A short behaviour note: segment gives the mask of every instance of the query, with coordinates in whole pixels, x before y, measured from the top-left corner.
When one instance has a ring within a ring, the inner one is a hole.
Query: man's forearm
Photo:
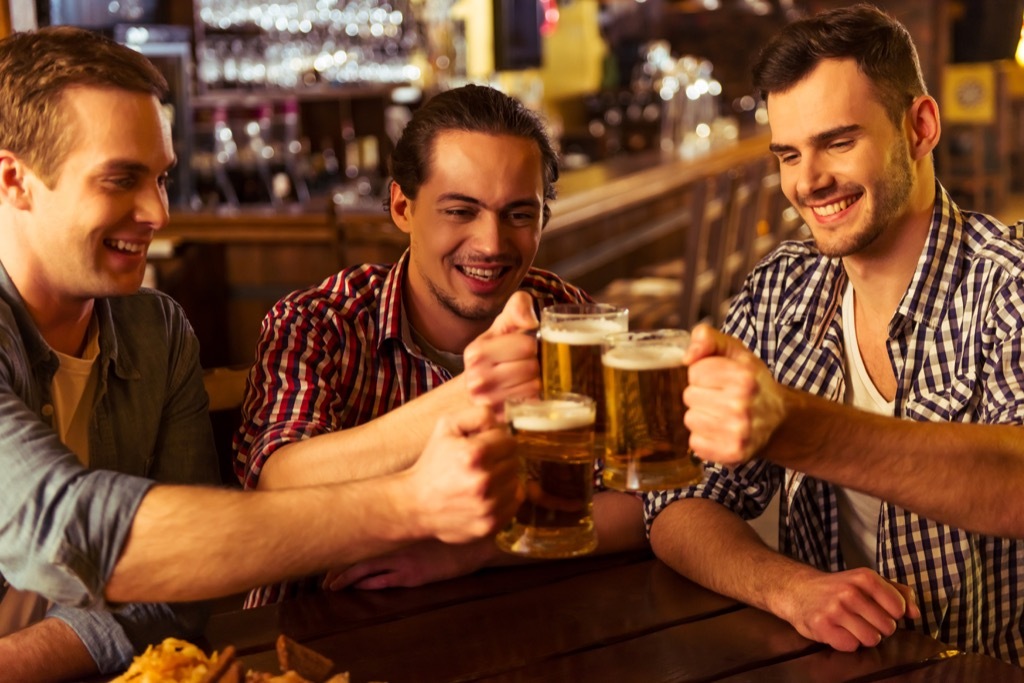
[[[41,683],[45,681],[74,680],[99,674],[97,667],[85,646],[70,627],[59,619],[45,619],[22,630],[0,639],[0,678],[23,683]]]
[[[682,499],[668,505],[656,518],[652,526],[650,538],[652,548],[659,559],[688,578],[714,591],[748,604],[777,614],[781,602],[797,593],[788,588],[794,581],[816,570],[770,549],[745,521],[717,503],[702,499]]]
[[[372,481],[280,491],[249,493],[192,487],[155,486],[141,502],[129,537],[104,593],[109,602],[167,602],[201,600],[225,595],[286,578],[302,576],[388,552],[408,542],[428,537],[407,505],[411,494],[404,474]]]
[[[293,442],[282,447],[267,459],[260,476],[259,490],[269,490],[336,482],[352,481],[390,474],[407,468],[415,462],[427,442],[437,420],[441,415],[456,410],[466,404],[465,392],[457,378],[367,423],[339,431]]]
[[[990,535],[1004,537],[1024,537],[1024,504],[1019,494],[1019,483],[1024,480],[1024,429],[1017,425],[986,425],[913,421],[872,414],[788,388],[786,418],[760,455],[779,464],[830,482],[865,492],[936,521]]]

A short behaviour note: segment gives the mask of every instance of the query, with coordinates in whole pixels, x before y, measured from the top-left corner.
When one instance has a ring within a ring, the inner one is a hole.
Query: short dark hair
[[[16,33],[0,41],[0,147],[19,155],[50,186],[55,181],[59,167],[70,150],[75,137],[74,126],[62,101],[65,90],[76,86],[119,89],[150,94],[162,100],[168,92],[167,80],[152,63],[139,53],[93,31],[67,26],[43,27],[37,31]]]
[[[541,155],[544,186],[544,200],[543,214],[545,225],[550,215],[549,202],[556,197],[555,183],[559,176],[558,159],[539,117],[516,99],[490,87],[471,84],[439,93],[431,98],[417,110],[405,128],[390,157],[389,173],[407,198],[414,199],[429,173],[435,139],[439,133],[451,130],[513,136],[530,139],[537,143]]]
[[[754,87],[766,102],[771,93],[785,92],[804,78],[824,59],[854,59],[860,69],[871,81],[877,96],[892,121],[898,126],[913,99],[927,93],[921,71],[917,52],[909,33],[901,23],[872,5],[859,4],[828,11],[788,24],[761,50],[753,69]]]

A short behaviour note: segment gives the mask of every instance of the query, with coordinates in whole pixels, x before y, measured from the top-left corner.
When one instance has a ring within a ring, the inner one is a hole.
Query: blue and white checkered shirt
[[[888,349],[898,381],[894,414],[911,420],[1024,425],[1024,223],[1009,228],[985,215],[961,211],[939,184],[930,233],[914,276],[889,325]],[[882,502],[875,567],[882,576],[915,587],[923,617],[902,624],[968,651],[982,652],[1019,665],[1024,657],[1024,540],[988,537],[935,522],[895,505]],[[764,360],[779,382],[841,403],[845,393],[841,299],[847,279],[840,260],[822,257],[810,241],[783,243],[754,269],[731,308],[723,330],[737,337]],[[835,490],[829,483],[757,459],[732,470],[708,464],[705,482],[690,489],[649,493],[644,502],[647,525],[670,503],[685,496],[716,500],[747,520],[759,516],[781,485],[779,551],[824,570],[839,571],[845,566],[839,547],[838,511]],[[964,462],[964,477],[970,476],[970,462]]]

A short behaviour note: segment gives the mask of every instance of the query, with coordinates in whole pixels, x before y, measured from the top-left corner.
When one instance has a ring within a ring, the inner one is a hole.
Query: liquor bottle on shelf
[[[272,104],[263,104],[250,111],[249,116],[244,123],[245,132],[248,137],[248,158],[250,162],[249,166],[254,169],[262,190],[258,194],[263,196],[265,190],[266,199],[274,206],[280,206],[285,198],[291,193],[290,182],[286,188],[281,182],[276,183],[272,175],[271,164],[275,155],[274,147],[270,143],[270,133],[273,111]]]
[[[218,107],[214,110],[213,117],[214,127],[212,169],[216,185],[226,203],[231,206],[239,206],[239,199],[229,176],[228,169],[237,165],[237,146],[230,126],[226,107]]]
[[[308,144],[304,146],[302,139],[300,127],[299,104],[296,99],[286,99],[281,104],[280,110],[281,132],[280,138],[282,155],[284,163],[284,170],[290,182],[296,200],[301,203],[306,203],[310,202],[308,150]]]

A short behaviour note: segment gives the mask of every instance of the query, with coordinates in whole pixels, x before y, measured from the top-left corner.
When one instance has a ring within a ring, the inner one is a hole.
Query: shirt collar
[[[897,336],[909,322],[935,327],[946,309],[948,300],[962,276],[962,268],[964,220],[960,210],[940,183],[936,180],[936,198],[929,232],[912,280],[890,323],[889,331],[890,337]]]
[[[381,332],[378,343],[378,348],[390,339],[394,339],[401,343],[403,339],[402,331],[403,285],[408,267],[409,253],[408,248],[392,267],[385,278],[382,293],[381,303],[378,313],[378,328]]]
[[[42,337],[34,321],[29,314],[23,299],[2,263],[0,263],[0,296],[10,309],[29,357],[29,363],[33,366],[51,361],[51,349]]]
[[[0,298],[10,307],[29,356],[29,363],[34,366],[41,363],[49,363],[54,358],[52,350],[40,333],[36,324],[28,312],[23,299],[2,263],[0,263]],[[138,374],[130,358],[119,352],[115,323],[109,301],[104,298],[97,298],[94,303],[94,315],[98,323],[99,333],[99,354],[101,374],[105,374],[109,363],[113,363],[114,370],[121,378],[132,378]]]
[[[960,210],[940,183],[936,180],[936,198],[929,231],[913,277],[889,324],[889,337],[897,337],[910,323],[936,325],[946,307],[947,301],[960,278],[962,265],[964,220]],[[813,316],[814,328],[818,333],[813,337],[819,341],[838,310],[847,278],[840,259],[819,256],[818,267],[808,268],[788,290],[780,309],[780,317],[783,322],[795,323]],[[816,251],[812,243],[809,248]]]

